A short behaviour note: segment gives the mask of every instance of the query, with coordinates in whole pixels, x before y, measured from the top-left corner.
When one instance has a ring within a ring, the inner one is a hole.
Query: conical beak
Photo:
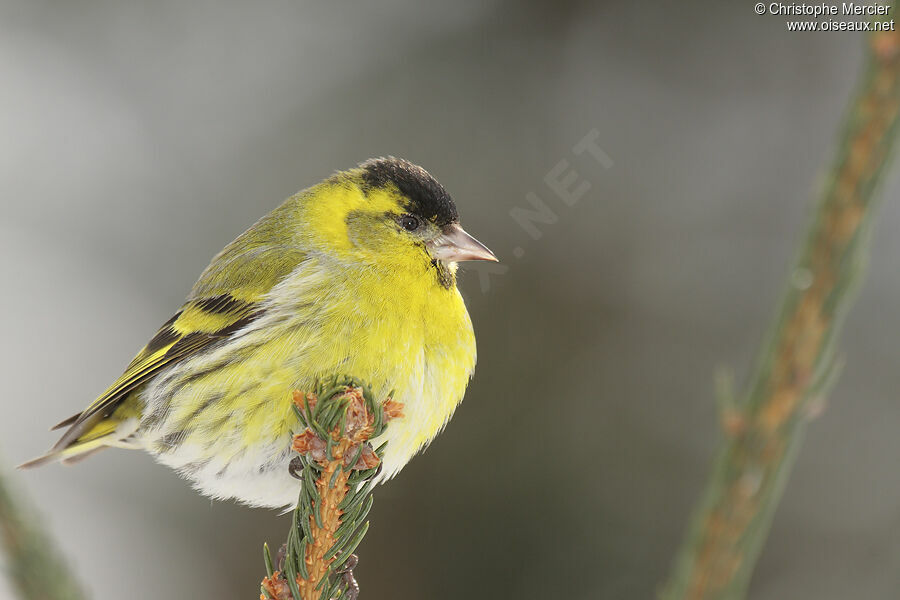
[[[497,258],[487,247],[463,230],[459,224],[451,224],[444,227],[440,236],[426,244],[429,248],[431,255],[435,258],[447,262],[454,262],[478,260],[484,260],[498,262]]]

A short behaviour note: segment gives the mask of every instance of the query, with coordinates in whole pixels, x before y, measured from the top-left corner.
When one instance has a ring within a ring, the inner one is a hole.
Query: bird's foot
[[[357,565],[359,561],[357,554],[351,554],[346,562],[341,569],[336,572],[342,576],[346,590],[343,596],[349,600],[357,600],[360,592],[360,587],[353,574],[353,570]]]
[[[298,456],[292,459],[289,464],[288,469],[290,475],[295,478],[302,481],[303,477],[303,461],[302,457]]]
[[[284,572],[284,564],[286,559],[287,551],[287,544],[283,543],[276,555],[276,570],[280,572]]]

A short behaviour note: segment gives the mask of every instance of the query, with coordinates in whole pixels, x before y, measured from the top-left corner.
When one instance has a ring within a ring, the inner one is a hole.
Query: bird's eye
[[[402,227],[408,231],[415,231],[420,225],[419,219],[414,216],[406,214],[401,216],[399,221]]]

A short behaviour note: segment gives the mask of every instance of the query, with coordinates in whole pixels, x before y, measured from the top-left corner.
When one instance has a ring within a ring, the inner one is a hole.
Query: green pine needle
[[[373,505],[372,490],[381,465],[363,470],[354,469],[364,454],[363,443],[353,450],[350,462],[335,469],[328,482],[328,489],[334,489],[342,472],[346,477],[347,493],[338,506],[342,513],[340,523],[334,533],[335,540],[324,556],[324,560],[330,562],[324,576],[318,581],[315,590],[321,590],[320,600],[334,600],[344,597],[347,590],[344,574],[336,572],[347,562],[368,531],[369,522],[365,520]],[[387,427],[384,411],[384,402],[378,402],[369,387],[354,377],[339,376],[325,379],[315,384],[317,403],[311,407],[308,396],[304,395],[301,407],[294,405],[294,411],[301,431],[309,431],[324,442],[326,456],[329,461],[334,461],[337,442],[333,437],[335,430],[341,437],[346,433],[347,409],[352,398],[348,393],[352,389],[360,387],[365,406],[373,417],[372,438],[379,437]],[[314,542],[311,527],[312,522],[319,528],[324,527],[321,508],[322,500],[316,484],[326,468],[310,456],[302,456],[293,464],[301,466],[294,472],[300,480],[300,491],[288,535],[283,575],[295,600],[301,600],[298,578],[302,581],[310,579],[306,558]],[[267,577],[272,577],[275,571],[269,547],[264,543],[263,553]],[[386,443],[382,443],[374,452],[380,460],[383,455]]]

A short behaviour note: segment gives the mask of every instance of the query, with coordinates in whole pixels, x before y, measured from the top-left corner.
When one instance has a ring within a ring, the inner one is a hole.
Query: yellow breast
[[[297,491],[286,472],[291,432],[298,428],[291,407],[291,390],[312,390],[315,381],[338,373],[365,379],[382,398],[393,390],[395,399],[404,404],[404,417],[393,421],[377,444],[387,440],[382,477],[392,477],[443,428],[462,398],[476,361],[474,332],[462,298],[455,286],[418,285],[404,272],[388,274],[326,263],[315,257],[271,291],[264,315],[252,324],[254,328],[208,353],[190,360],[150,383],[143,395],[146,408],[142,425],[145,445],[164,463],[176,468],[206,493],[215,497],[235,497],[252,504],[275,506]]]
[[[383,272],[350,269],[328,294],[330,316],[319,323],[320,333],[316,364],[317,376],[323,377],[336,373],[348,374],[364,379],[385,396],[393,389],[395,399],[405,404],[404,417],[392,423],[381,441],[388,440],[383,473],[390,478],[442,429],[461,400],[476,363],[475,340],[471,322],[462,298],[455,286],[422,285],[422,275],[403,271],[387,275]],[[333,278],[336,271],[331,267],[329,271]]]

